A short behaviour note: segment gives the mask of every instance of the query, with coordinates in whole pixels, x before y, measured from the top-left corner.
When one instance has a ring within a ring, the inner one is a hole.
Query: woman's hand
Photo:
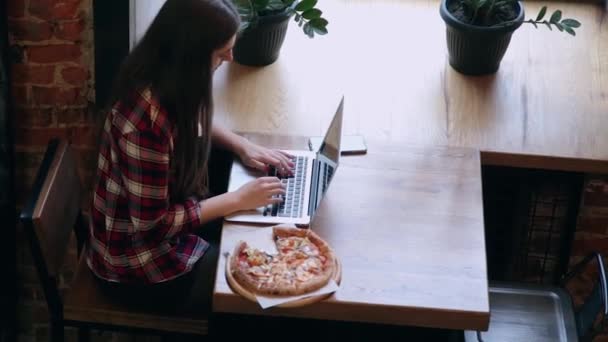
[[[268,171],[268,165],[274,166],[282,175],[292,175],[295,165],[292,160],[293,156],[279,150],[269,149],[250,142],[247,140],[243,139],[243,142],[239,149],[238,154],[243,163],[247,166],[266,172]]]
[[[282,199],[274,196],[279,195],[285,195],[285,190],[279,179],[276,177],[262,177],[246,183],[233,193],[236,195],[236,205],[238,210],[247,210],[262,207],[271,204],[281,203]]]

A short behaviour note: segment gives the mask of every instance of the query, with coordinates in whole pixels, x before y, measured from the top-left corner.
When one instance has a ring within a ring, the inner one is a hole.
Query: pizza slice
[[[312,231],[293,228],[274,227],[273,232],[273,239],[277,247],[278,254],[272,255],[260,250],[248,246],[246,242],[241,241],[235,248],[233,256],[230,262],[230,272],[238,283],[255,294],[268,295],[300,295],[314,291],[326,285],[335,272],[335,257],[328,244]]]

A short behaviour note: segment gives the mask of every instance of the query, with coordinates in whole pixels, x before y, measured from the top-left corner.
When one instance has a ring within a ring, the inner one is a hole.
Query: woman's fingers
[[[295,157],[291,155],[286,153],[279,150],[275,151],[277,158],[280,158],[282,162],[286,163],[287,164],[292,167],[296,166],[293,160]]]
[[[264,183],[265,184],[271,184],[275,183],[281,185],[279,178],[272,176],[264,176],[266,177],[262,177],[258,178],[260,182]]]
[[[269,154],[262,154],[257,161],[277,167],[280,167],[281,165],[281,161],[273,156]]]
[[[273,188],[275,189],[271,189],[267,192],[272,196],[279,195],[285,195],[286,192],[285,189],[281,188]]]
[[[278,165],[274,165],[282,175],[289,175],[293,174],[293,169],[295,166],[294,162],[288,157],[278,151],[273,151],[273,157],[279,162]]]
[[[277,150],[277,152],[281,154],[287,158],[291,160],[292,159],[296,157],[286,152],[281,150]]]
[[[249,166],[258,170],[263,171],[267,171],[267,164],[261,162],[256,160],[251,160]]]
[[[278,204],[284,201],[283,200],[282,198],[269,198],[268,201],[269,203],[267,204]]]

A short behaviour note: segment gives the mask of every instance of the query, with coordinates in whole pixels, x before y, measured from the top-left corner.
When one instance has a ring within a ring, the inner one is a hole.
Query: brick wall
[[[586,253],[596,250],[608,257],[608,176],[588,176],[583,193],[581,209],[579,215],[579,220],[572,253],[573,256],[583,257]]]
[[[91,0],[10,0],[8,4],[13,102],[15,110],[16,185],[18,206],[25,201],[49,139],[59,137],[71,140],[75,145],[79,154],[80,176],[85,185],[90,183],[92,172],[91,166],[94,143],[90,110],[94,92],[92,24]],[[17,233],[18,290],[18,335],[20,341],[48,341],[48,313],[30,251],[20,228]],[[65,270],[60,279],[63,288],[72,275],[76,258],[74,249],[68,252]],[[67,334],[75,341],[73,330]]]
[[[605,258],[605,264],[608,260],[608,176],[604,175],[589,175],[586,180],[582,196],[580,212],[575,236],[572,248],[571,259],[571,265],[577,262],[589,253],[595,251],[600,252]],[[579,279],[576,279],[569,288],[573,294],[576,304],[580,304],[582,300],[592,289],[589,285],[598,278],[595,269],[595,262]],[[603,338],[608,342],[608,334]]]
[[[81,170],[80,174],[84,183],[89,182],[92,174],[90,153],[94,147],[93,132],[90,111],[94,97],[93,52],[91,0],[14,0],[9,2],[9,26],[12,61],[12,87],[15,110],[16,177],[17,201],[21,204],[29,190],[46,145],[51,138],[58,137],[69,139],[77,148]]]
[[[83,184],[83,206],[85,210],[90,198],[89,192],[96,164],[95,143],[98,124],[103,115],[95,112],[94,101],[94,52],[92,0],[10,0],[8,4],[11,57],[12,88],[15,111],[16,188],[18,207],[26,200],[47,144],[51,138],[57,137],[69,140],[78,155],[79,175]],[[22,230],[18,227],[17,236],[18,290],[17,329],[19,341],[47,341],[49,336],[48,311],[29,247]],[[156,341],[156,338],[97,331],[92,331],[92,341],[99,341]],[[75,241],[67,254],[65,266],[59,277],[59,287],[65,291],[74,273],[76,261]],[[66,332],[66,341],[77,341],[76,330],[68,328]]]

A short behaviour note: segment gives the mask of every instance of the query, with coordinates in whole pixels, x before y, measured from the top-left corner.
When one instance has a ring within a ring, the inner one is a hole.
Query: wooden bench
[[[152,297],[145,303],[131,301],[130,298],[116,297],[104,291],[86,264],[84,249],[88,231],[87,222],[80,209],[82,189],[78,175],[74,153],[65,141],[53,140],[49,144],[35,181],[31,195],[24,208],[20,218],[26,232],[49,310],[52,341],[64,341],[64,326],[71,326],[79,328],[79,340],[88,340],[90,328],[96,329],[152,333],[162,335],[184,334],[189,335],[207,335],[211,293],[199,293],[195,291],[168,294],[164,301]],[[68,249],[72,231],[77,234],[79,258],[76,272],[65,295],[61,295],[58,286],[58,278]],[[208,282],[209,289],[214,278],[213,274],[194,275],[196,282]],[[203,257],[214,259],[209,261],[213,269],[217,260],[217,249],[213,248]]]

